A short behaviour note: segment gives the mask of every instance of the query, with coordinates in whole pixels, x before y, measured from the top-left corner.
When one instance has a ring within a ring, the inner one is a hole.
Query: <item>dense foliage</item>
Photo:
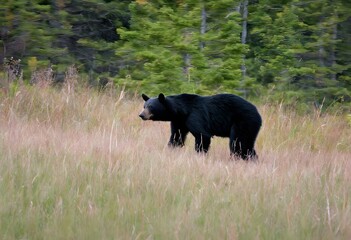
[[[167,93],[191,92],[202,93],[231,92],[247,96],[265,96],[269,99],[291,101],[301,100],[318,104],[325,102],[351,102],[351,2],[347,0],[324,0],[312,1],[290,0],[209,0],[205,1],[185,0],[174,1],[160,0],[126,0],[122,1],[102,0],[36,0],[32,1],[18,0],[1,0],[0,9],[0,59],[13,57],[21,60],[21,66],[24,71],[24,79],[29,79],[33,72],[44,67],[52,66],[55,76],[65,72],[66,67],[74,64],[81,74],[85,74],[90,84],[95,84],[99,78],[106,77],[120,86],[125,86],[130,89],[147,91],[151,94],[161,91]]]

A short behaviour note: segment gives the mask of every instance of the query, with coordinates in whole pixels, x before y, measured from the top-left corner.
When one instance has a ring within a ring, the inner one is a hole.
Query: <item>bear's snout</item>
[[[151,112],[147,109],[144,109],[139,115],[139,117],[143,120],[150,120],[152,116]]]
[[[142,113],[140,113],[139,116],[141,119],[146,120],[145,115]]]

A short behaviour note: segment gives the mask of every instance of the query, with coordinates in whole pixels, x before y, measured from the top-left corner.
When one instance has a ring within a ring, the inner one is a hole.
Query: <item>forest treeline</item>
[[[292,0],[209,0],[205,1],[185,0],[172,1],[162,0],[86,0],[82,1],[74,0],[0,0],[0,59],[3,72],[0,76],[5,80],[6,70],[11,58],[20,60],[20,66],[23,71],[23,79],[29,82],[35,72],[41,69],[49,68],[53,70],[53,75],[58,82],[68,67],[74,65],[90,84],[95,85],[102,80],[107,80],[131,90],[146,91],[150,94],[161,92],[168,94],[172,93],[189,92],[207,94],[221,92],[236,93],[246,97],[257,97],[274,100],[292,102],[298,101],[319,104],[326,103],[351,103],[351,2],[347,0],[316,0],[312,1]]]

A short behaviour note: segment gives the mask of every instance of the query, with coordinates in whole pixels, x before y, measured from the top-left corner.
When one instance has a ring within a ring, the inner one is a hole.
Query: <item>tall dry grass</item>
[[[331,114],[302,116],[278,107],[264,105],[259,107],[264,123],[257,142],[257,149],[260,159],[257,163],[229,160],[228,139],[214,138],[209,155],[197,155],[194,150],[194,141],[190,135],[185,148],[172,150],[167,148],[170,127],[165,123],[140,121],[137,116],[142,107],[142,100],[123,98],[123,93],[110,90],[102,94],[91,90],[64,88],[60,90],[50,88],[20,87],[13,96],[1,95],[0,111],[0,239],[351,239],[351,233],[351,129],[345,117]]]

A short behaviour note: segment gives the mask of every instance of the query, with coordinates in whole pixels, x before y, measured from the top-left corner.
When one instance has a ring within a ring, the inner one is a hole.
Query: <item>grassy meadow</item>
[[[257,239],[351,239],[351,127],[345,115],[323,114],[298,115],[293,111],[286,111],[281,106],[257,105],[264,121],[257,141],[258,163],[229,160],[228,139],[214,138],[208,155],[195,154],[193,138],[190,134],[186,146],[181,149],[168,149],[167,144],[170,130],[168,123],[144,122],[137,117],[144,103],[140,97],[128,98],[121,92],[110,90],[100,93],[87,89],[74,90],[66,87],[61,90],[43,87],[21,87],[9,94],[1,93],[0,98],[0,239]]]

